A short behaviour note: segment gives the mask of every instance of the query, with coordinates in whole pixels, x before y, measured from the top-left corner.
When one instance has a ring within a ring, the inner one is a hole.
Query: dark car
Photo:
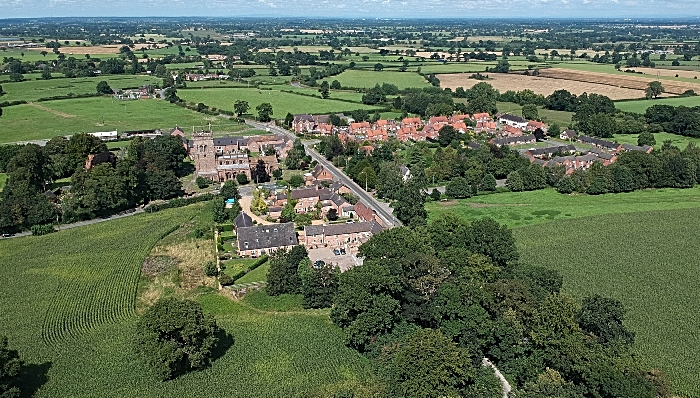
[[[334,249],[334,251],[333,251],[335,255],[340,255],[340,251],[338,249]]]
[[[14,236],[14,234],[8,233],[3,233],[2,236],[3,237],[5,238]]]
[[[346,252],[345,248],[341,248],[340,250],[340,254],[343,255],[347,254],[346,253]]]

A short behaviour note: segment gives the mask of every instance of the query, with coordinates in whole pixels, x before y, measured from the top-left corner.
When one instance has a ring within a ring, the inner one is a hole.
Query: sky
[[[318,17],[363,18],[480,18],[486,17],[507,18],[628,18],[644,17],[675,18],[700,17],[700,0],[148,0],[134,1],[94,0],[0,0],[0,18],[67,17],[145,17],[158,16],[171,17],[194,16],[235,17],[253,16],[262,17]]]

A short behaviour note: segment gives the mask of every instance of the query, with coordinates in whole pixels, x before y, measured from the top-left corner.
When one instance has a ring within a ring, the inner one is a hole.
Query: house
[[[565,140],[575,140],[577,136],[576,132],[573,130],[565,130],[559,135],[560,139]]]
[[[530,132],[534,132],[538,129],[546,133],[548,128],[548,126],[544,123],[537,121],[529,121],[525,128],[526,131]]]
[[[243,211],[242,211],[234,218],[233,222],[234,228],[235,228],[237,232],[239,228],[251,227],[255,225],[254,224],[252,218]]]
[[[470,141],[467,146],[470,149],[475,150],[481,148],[481,144],[475,141]]]
[[[371,126],[369,122],[353,122],[355,123],[350,123],[348,131],[351,134],[366,134],[369,129],[370,131],[371,127]]]
[[[319,163],[312,169],[311,173],[309,173],[312,178],[312,181],[333,181],[333,175],[327,170]],[[307,185],[311,185],[309,182]]]
[[[522,136],[523,134],[522,130],[516,127],[511,126],[509,125],[505,125],[502,129],[500,134],[501,136],[514,137]]]
[[[476,122],[486,122],[491,121],[491,117],[489,113],[476,113],[472,115],[472,119]]]
[[[380,233],[384,229],[376,222],[370,221],[368,222],[360,222],[340,224],[322,225],[313,225],[305,227],[305,241],[304,243],[307,248],[313,248],[321,246],[337,247],[342,246],[358,246],[368,240],[374,234]]]
[[[577,140],[580,142],[595,146],[599,148],[608,150],[618,152],[622,149],[622,145],[618,143],[613,142],[583,135],[580,135]]]
[[[359,201],[354,205],[355,212],[359,219],[366,221],[375,221],[381,225],[379,226],[383,226],[383,223],[381,219],[374,210],[371,209]]]
[[[401,123],[401,127],[405,127],[412,128],[417,130],[422,128],[423,124],[420,118],[404,118]]]
[[[529,122],[527,119],[518,116],[507,114],[502,114],[498,119],[499,123],[522,129],[526,128]]]
[[[494,134],[497,130],[497,123],[492,121],[478,121],[475,126],[474,131],[475,133],[479,133]]]
[[[410,180],[411,174],[410,169],[404,165],[402,165],[400,166],[400,170],[402,177],[403,181],[406,182],[409,178]]]
[[[114,140],[118,138],[118,132],[119,131],[115,130],[113,131],[88,133],[88,134],[106,141],[107,140]]]
[[[622,146],[621,150],[629,152],[630,151],[639,151],[647,153],[651,153],[653,151],[653,147],[647,145],[643,146],[639,146],[631,144],[622,144]]]
[[[366,131],[366,139],[370,141],[387,141],[388,139],[388,134],[386,130],[378,129],[374,130],[370,130]]]
[[[282,214],[283,207],[279,206],[272,206],[268,208],[268,215],[270,218],[277,219],[281,217],[281,212]]]
[[[572,154],[576,152],[576,148],[570,144],[568,145],[564,145],[548,147],[536,148],[530,149],[523,153],[525,156],[535,158],[545,158],[557,153],[564,154]]]
[[[496,139],[489,140],[490,142],[499,147],[505,145],[519,145],[531,143],[535,143],[536,139],[534,135],[530,134],[529,135],[515,136]]]
[[[257,257],[266,254],[270,254],[279,249],[290,249],[298,244],[298,239],[294,227],[294,223],[284,223],[280,224],[264,225],[245,227],[241,227],[236,230],[239,255],[244,256]]]

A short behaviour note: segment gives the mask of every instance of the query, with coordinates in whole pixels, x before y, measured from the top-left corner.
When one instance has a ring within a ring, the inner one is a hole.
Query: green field
[[[361,389],[371,383],[371,371],[368,360],[344,345],[342,331],[330,322],[327,310],[302,310],[298,308],[298,297],[269,298],[264,292],[257,292],[237,303],[211,290],[200,290],[196,297],[206,311],[214,314],[219,325],[234,337],[233,344],[220,352],[210,367],[167,382],[159,382],[133,350],[133,336],[136,319],[134,312],[136,289],[143,260],[160,237],[184,221],[207,209],[206,204],[136,216],[73,229],[42,237],[29,237],[0,241],[0,284],[0,334],[9,336],[10,343],[31,366],[25,371],[30,379],[26,387],[39,388],[36,397],[153,397],[211,396],[232,397],[332,396],[340,388]]]
[[[622,111],[644,114],[646,109],[654,105],[660,104],[658,105],[684,106],[691,107],[696,106],[700,106],[700,96],[695,96],[691,97],[684,97],[664,98],[652,100],[630,101],[615,102],[616,108]]]
[[[548,223],[555,220],[560,221],[595,215],[604,215],[673,209],[700,208],[700,186],[689,189],[654,189],[623,193],[594,196],[588,195],[565,195],[557,193],[554,189],[549,189],[526,192],[511,192],[479,196],[466,199],[443,202],[430,202],[425,205],[431,219],[436,218],[443,214],[454,214],[469,220],[485,217],[490,217],[513,228],[536,224]]]
[[[388,83],[396,85],[400,89],[412,87],[430,87],[430,84],[421,76],[416,73],[406,72],[401,72],[385,71],[379,72],[363,70],[348,70],[336,76],[328,78],[329,82],[337,79],[343,87],[364,88],[371,88],[378,84]]]
[[[650,367],[660,367],[670,376],[675,390],[680,396],[695,397],[700,396],[700,338],[700,317],[696,316],[700,303],[700,293],[696,283],[699,270],[700,247],[696,241],[697,231],[700,226],[700,209],[685,209],[595,216],[519,228],[514,231],[522,261],[559,270],[564,278],[564,290],[581,297],[596,293],[621,300],[628,311],[624,322],[636,335],[635,349]]]
[[[660,133],[655,133],[654,135],[656,142],[655,148],[660,150],[665,140],[671,140],[672,144],[683,150],[690,142],[694,142],[696,145],[700,145],[700,139],[691,137],[682,136],[675,134],[662,132]],[[637,145],[638,134],[616,134],[614,137],[614,141],[621,143],[627,143]]]
[[[248,113],[256,114],[255,106],[266,102],[272,105],[274,113],[273,118],[283,118],[288,112],[294,114],[311,113],[315,114],[346,111],[358,109],[366,109],[370,110],[379,109],[379,107],[333,100],[310,97],[272,90],[244,89],[190,89],[178,91],[178,96],[184,100],[196,103],[202,102],[211,107],[227,110],[233,110],[233,104],[238,100],[247,101],[251,108]]]
[[[550,110],[539,107],[538,110],[538,114],[539,118],[548,123],[557,122],[561,128],[570,125],[573,114],[572,112]],[[518,104],[509,102],[498,102],[497,107],[499,112],[510,113],[519,116],[521,115],[522,106]]]
[[[161,79],[154,77],[135,75],[111,75],[107,76],[84,78],[65,78],[46,80],[31,80],[27,81],[6,83],[2,84],[3,91],[7,92],[0,97],[0,102],[21,100],[28,101],[35,101],[42,98],[72,94],[89,94],[96,93],[96,87],[99,81],[106,81],[112,89],[116,89],[137,88],[143,85],[160,83]]]
[[[186,131],[190,131],[193,125],[200,130],[210,122],[215,125],[224,124],[231,124],[228,119],[206,115],[173,105],[164,100],[151,100],[120,101],[109,98],[91,98],[51,101],[36,103],[35,105],[25,104],[3,108],[3,115],[0,124],[0,143],[51,138],[58,135],[68,135],[80,132],[108,131],[115,130],[121,131],[145,129],[172,129],[176,124]]]

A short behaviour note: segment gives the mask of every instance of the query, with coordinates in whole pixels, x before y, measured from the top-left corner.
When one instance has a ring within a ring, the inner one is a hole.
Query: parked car
[[[334,249],[334,255],[340,255],[340,250],[338,249]]]
[[[346,253],[346,252],[345,248],[340,248],[340,253],[341,255],[345,255]]]

